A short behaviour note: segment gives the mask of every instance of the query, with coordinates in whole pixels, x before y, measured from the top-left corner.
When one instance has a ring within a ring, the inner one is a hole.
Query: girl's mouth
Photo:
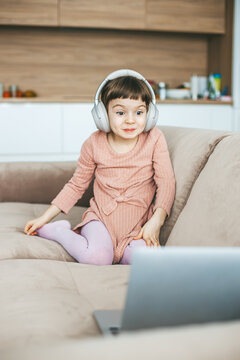
[[[135,131],[135,129],[122,129],[126,132],[131,132]]]

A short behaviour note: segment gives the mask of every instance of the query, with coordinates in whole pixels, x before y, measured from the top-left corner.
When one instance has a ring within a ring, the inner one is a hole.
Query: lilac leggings
[[[68,253],[80,263],[96,265],[108,265],[112,264],[114,255],[112,241],[109,233],[104,224],[100,221],[91,221],[82,227],[80,235],[71,230],[71,224],[66,220],[62,220],[47,224],[37,230],[37,234],[41,237],[55,241],[62,245]],[[119,264],[130,264],[131,262],[132,254],[136,247],[147,246],[143,238],[138,240],[132,240],[126,248],[122,258]]]

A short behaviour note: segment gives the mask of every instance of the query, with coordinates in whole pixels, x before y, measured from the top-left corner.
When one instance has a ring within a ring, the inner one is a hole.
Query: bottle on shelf
[[[164,82],[159,82],[158,87],[159,85],[159,96],[160,100],[165,100],[166,98],[166,83]]]
[[[190,80],[191,88],[191,94],[192,100],[196,101],[198,98],[198,76],[196,75],[192,75]]]
[[[220,98],[221,94],[221,79],[222,77],[220,73],[214,73],[213,75],[215,84],[216,98]]]
[[[216,100],[216,87],[214,78],[213,74],[210,74],[208,78],[208,85],[209,99],[212,100]]]

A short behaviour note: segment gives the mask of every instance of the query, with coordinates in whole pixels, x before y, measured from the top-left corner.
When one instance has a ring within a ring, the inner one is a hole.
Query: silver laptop
[[[133,256],[125,305],[124,310],[98,310],[94,312],[94,316],[100,329],[104,335],[115,335],[123,331],[129,331],[149,328],[177,326],[181,325],[232,320],[240,318],[240,248],[220,247],[166,247],[164,248],[143,248],[137,249]]]

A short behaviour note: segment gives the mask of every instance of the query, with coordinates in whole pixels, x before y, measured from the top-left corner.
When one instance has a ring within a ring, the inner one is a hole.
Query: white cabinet
[[[235,131],[232,107],[230,106],[219,106],[215,105],[217,106],[213,106],[213,108],[210,113],[211,114],[210,121],[210,126],[209,128],[221,130]]]
[[[234,131],[240,131],[240,109],[235,108],[234,110],[233,108],[233,119],[234,127]]]
[[[59,105],[25,104],[0,104],[0,153],[1,157],[9,155],[14,155],[18,159],[23,159],[25,155],[32,154],[42,154],[57,153],[61,151],[61,111]]]
[[[62,106],[63,122],[63,152],[67,154],[68,153],[80,153],[80,150],[83,143],[93,132],[97,130],[93,119],[91,114],[91,110],[93,106],[92,104],[65,104]]]
[[[232,105],[194,105],[190,104],[186,105],[182,104],[178,105],[179,104],[158,104],[159,114],[159,125],[176,126],[182,127],[197,128],[210,129],[231,131],[235,130],[233,124]]]
[[[92,103],[70,104],[61,103],[59,104],[10,104],[2,103],[0,106],[0,162],[13,161],[50,161],[77,160],[83,142],[97,129],[91,115]],[[158,104],[160,116],[158,125],[202,128],[222,130],[239,130],[236,124],[239,120],[239,112],[235,110],[229,105],[224,105]]]

